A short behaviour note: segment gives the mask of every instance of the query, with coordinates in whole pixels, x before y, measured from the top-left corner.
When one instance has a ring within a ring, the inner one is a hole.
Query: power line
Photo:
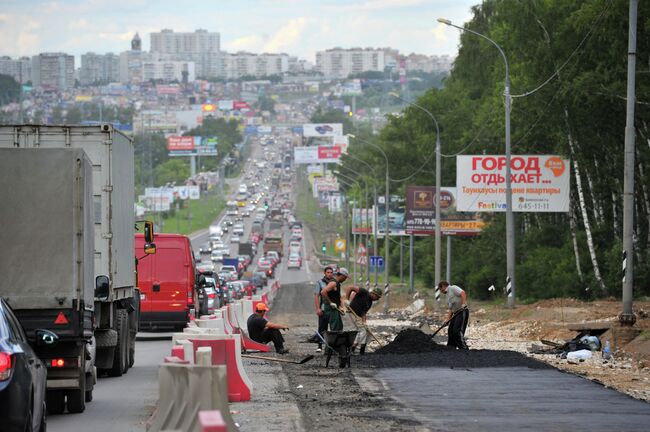
[[[608,1],[605,7],[594,21],[588,31],[580,42],[561,66],[546,80],[542,84],[530,91],[520,94],[510,96],[514,98],[526,97],[536,92],[548,84],[553,79],[558,76],[560,72],[571,60],[578,52],[590,37],[593,31],[597,26],[602,18],[611,6],[611,1]],[[536,19],[537,21],[543,29],[547,38],[549,37],[547,32],[540,20]]]

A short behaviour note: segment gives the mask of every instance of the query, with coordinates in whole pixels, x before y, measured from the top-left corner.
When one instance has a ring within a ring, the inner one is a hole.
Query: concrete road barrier
[[[224,366],[205,366],[168,363],[161,365],[159,371],[159,397],[158,408],[148,428],[148,432],[161,432],[167,430],[179,430],[185,432],[202,432],[201,426],[198,415],[200,411],[208,411],[219,410],[229,432],[237,430],[230,414],[226,392],[227,372]]]

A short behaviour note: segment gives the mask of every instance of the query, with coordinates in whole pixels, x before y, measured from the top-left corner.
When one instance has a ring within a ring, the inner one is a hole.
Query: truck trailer
[[[111,376],[122,376],[135,361],[135,340],[139,321],[140,297],[135,282],[134,238],[135,230],[134,203],[134,149],[132,140],[115,129],[109,124],[97,125],[18,125],[0,126],[0,148],[29,149],[36,151],[50,149],[71,148],[84,150],[92,165],[92,183],[91,206],[94,214],[92,222],[94,234],[94,276],[97,286],[94,301],[94,336],[96,343],[96,356],[95,363],[100,372],[104,372]],[[43,235],[49,235],[50,228],[45,225]]]
[[[66,404],[69,412],[75,413],[84,411],[86,402],[91,400],[96,377],[93,334],[94,300],[94,240],[92,182],[92,166],[82,149],[0,149],[0,261],[0,294],[13,308],[38,356],[47,367],[47,408],[50,413],[62,413]],[[56,343],[47,346],[35,344],[36,330],[52,330],[58,339]]]

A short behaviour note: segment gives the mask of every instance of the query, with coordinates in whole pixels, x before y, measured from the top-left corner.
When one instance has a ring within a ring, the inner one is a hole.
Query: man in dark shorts
[[[288,353],[290,351],[284,348],[284,339],[280,331],[281,330],[289,330],[288,326],[281,324],[273,323],[265,319],[264,316],[265,312],[269,310],[268,306],[264,303],[258,303],[254,313],[247,319],[247,327],[250,338],[257,342],[265,344],[273,342],[277,353],[282,354]]]
[[[324,277],[316,282],[316,288],[314,294],[314,303],[318,320],[318,329],[317,331],[324,339],[328,324],[328,319],[323,310],[324,306],[322,302],[321,291],[328,283],[334,279],[333,273],[334,272],[332,267],[329,266],[324,269]],[[311,341],[318,343],[317,353],[322,351],[322,340],[316,335],[311,340]]]
[[[363,355],[370,336],[366,328],[367,312],[371,309],[373,302],[379,300],[382,295],[382,290],[376,287],[369,291],[367,289],[356,286],[349,286],[346,291],[346,298],[344,303],[353,313],[354,318],[354,323],[357,328],[358,333],[352,348],[354,350],[359,346],[359,353]]]

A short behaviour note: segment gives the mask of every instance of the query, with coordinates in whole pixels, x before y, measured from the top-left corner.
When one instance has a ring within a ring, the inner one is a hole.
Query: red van
[[[190,309],[194,309],[195,301],[196,271],[194,253],[190,240],[187,236],[176,234],[155,234],[156,253],[146,256],[139,260],[137,269],[141,300],[140,327],[168,327],[183,328],[189,319]],[[140,258],[144,245],[144,236],[140,234],[135,234],[135,249],[136,257]]]

